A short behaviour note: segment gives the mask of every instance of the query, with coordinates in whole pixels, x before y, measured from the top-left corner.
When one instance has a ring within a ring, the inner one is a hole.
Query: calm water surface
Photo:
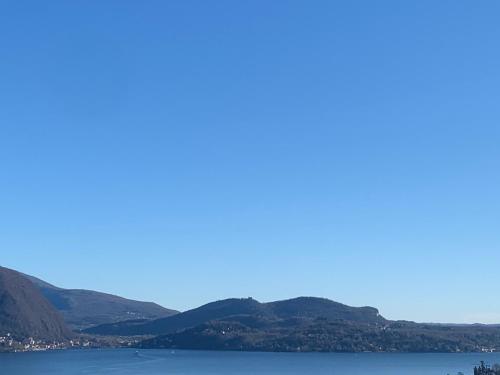
[[[459,370],[469,375],[473,366],[481,360],[491,363],[500,362],[500,353],[488,354],[379,354],[374,353],[352,354],[325,354],[315,353],[307,354],[219,352],[156,350],[142,351],[137,356],[133,350],[88,350],[35,353],[0,354],[0,374],[19,375],[98,374],[197,375],[261,374],[286,375],[356,374],[385,375],[399,374],[406,375],[437,375],[456,374]]]

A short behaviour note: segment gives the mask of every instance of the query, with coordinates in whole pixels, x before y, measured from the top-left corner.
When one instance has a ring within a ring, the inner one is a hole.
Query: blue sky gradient
[[[304,295],[324,296],[350,305],[373,305],[387,318],[424,321],[500,323],[500,301],[497,288],[500,259],[500,95],[499,2],[495,1],[247,1],[4,1],[0,6],[0,77],[0,263],[62,286],[94,289],[157,302],[172,308],[187,309],[218,298],[251,296],[264,301]]]

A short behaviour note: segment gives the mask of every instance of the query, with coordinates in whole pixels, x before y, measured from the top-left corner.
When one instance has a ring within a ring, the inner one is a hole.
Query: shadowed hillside
[[[71,289],[63,289],[31,276],[27,276],[39,289],[42,293],[62,315],[67,324],[73,329],[83,329],[102,324],[124,321],[133,319],[146,320],[155,319],[170,316],[178,313],[177,311],[168,309],[151,302],[144,302],[132,300],[109,294],[89,290]]]
[[[229,299],[210,303],[189,311],[170,317],[147,322],[140,322],[134,321],[103,325],[87,329],[87,333],[106,335],[135,335],[148,334],[157,335],[171,333],[188,328],[213,320],[219,320],[234,316],[258,318],[262,321],[268,321],[297,318],[321,318],[337,320],[349,320],[367,322],[383,322],[384,320],[378,313],[376,309],[368,307],[357,308],[348,306],[322,298],[303,297],[289,300],[267,303],[261,303],[251,298],[243,299]]]
[[[292,351],[343,352],[479,352],[486,350],[500,350],[500,328],[485,326],[441,326],[420,324],[408,322],[387,322],[387,324],[375,324],[351,321],[334,321],[323,319],[298,318],[289,320],[277,320],[273,321],[241,319],[237,317],[220,320],[210,321],[192,328],[146,340],[139,345],[143,348],[166,348],[212,350],[276,351],[288,352]]]
[[[15,271],[6,268],[0,267],[0,336],[10,333],[13,337],[22,338],[31,337],[46,340],[63,340],[71,336],[70,332],[67,328],[61,316],[33,283],[23,275]]]

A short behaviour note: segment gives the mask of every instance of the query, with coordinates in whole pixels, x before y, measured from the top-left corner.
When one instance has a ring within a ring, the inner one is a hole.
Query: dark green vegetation
[[[106,335],[155,335],[172,333],[189,328],[214,320],[221,320],[230,317],[246,317],[266,322],[287,319],[293,317],[299,317],[307,319],[322,317],[332,320],[340,320],[375,323],[381,323],[385,321],[374,308],[368,307],[355,308],[325,299],[303,297],[290,300],[267,303],[261,303],[251,298],[243,299],[229,299],[210,303],[195,309],[169,317],[146,322],[137,320],[99,326],[88,329],[86,333]]]
[[[70,289],[65,289],[59,288],[36,278],[27,276],[39,289],[42,293],[62,315],[70,328],[77,330],[84,329],[92,326],[134,319],[147,320],[170,316],[179,312],[168,309],[151,302],[142,302],[127,299],[113,295],[88,290]]]
[[[402,321],[389,321],[380,316],[375,308],[367,307],[355,308],[324,299],[308,297],[269,303],[260,303],[252,299],[232,299],[216,302],[167,318],[148,322],[132,321],[95,327],[87,331],[96,334],[135,335],[146,334],[158,336],[142,342],[140,346],[144,348],[168,348],[224,350],[290,351],[328,351],[343,352],[380,351],[399,352],[470,352],[495,349],[500,351],[500,328],[495,326],[475,325],[446,325],[424,324]]]
[[[88,330],[87,333],[113,335],[156,335],[157,337],[144,341],[140,346],[146,348],[173,348],[227,350],[296,351],[327,351],[348,352],[371,351],[436,352],[476,351],[500,347],[500,328],[489,326],[434,325],[400,321],[389,321],[380,316],[376,309],[369,307],[354,308],[322,298],[303,297],[290,300],[267,303],[261,303],[252,299],[230,299],[211,303],[171,317],[150,321],[131,321],[94,327]]]
[[[264,351],[310,351],[333,352],[476,352],[488,348],[500,349],[500,329],[489,327],[440,326],[419,324],[407,322],[387,322],[387,324],[378,324],[348,321],[331,321],[319,318],[314,319],[300,318],[270,321],[245,317],[233,317],[228,319],[208,322],[189,329],[143,341],[140,347],[147,348],[163,348]]]
[[[490,367],[491,366],[486,365],[484,361],[481,361],[481,362],[478,366],[474,367],[474,375],[500,375],[500,365],[498,364],[494,364],[494,365]]]
[[[35,286],[23,275],[15,271],[6,268],[0,267],[0,336],[5,336],[8,334],[15,338],[21,338],[32,337],[37,339],[54,340],[58,341],[67,339],[71,336],[71,332],[67,328],[62,317]]]

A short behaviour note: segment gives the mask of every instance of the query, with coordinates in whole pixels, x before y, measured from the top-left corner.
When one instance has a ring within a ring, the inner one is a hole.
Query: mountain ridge
[[[38,278],[29,275],[25,275],[41,292],[45,297],[62,315],[69,327],[75,330],[82,330],[94,326],[133,319],[141,319],[148,320],[175,315],[179,311],[169,309],[152,302],[137,301],[111,294],[91,290],[81,289],[67,289],[58,287]]]
[[[370,307],[352,307],[323,298],[313,297],[298,297],[291,299],[272,302],[262,303],[252,298],[232,298],[211,302],[201,306],[173,316],[145,322],[130,321],[106,324],[90,328],[84,331],[89,334],[110,335],[158,335],[170,333],[189,328],[213,320],[218,320],[233,316],[254,316],[272,320],[294,317],[303,317],[314,318],[324,316],[329,319],[373,322],[382,322],[386,320],[380,315],[377,309]]]
[[[140,348],[155,348],[207,350],[279,351],[288,352],[302,351],[311,352],[472,352],[500,351],[500,327],[493,326],[429,324],[406,321],[394,321],[385,319],[375,307],[352,307],[323,298],[311,297],[299,297],[289,300],[261,303],[251,298],[239,299],[234,298],[212,302],[169,318],[145,322],[137,321],[92,327],[86,333],[109,335],[150,335],[155,337],[145,339],[136,346]]]

